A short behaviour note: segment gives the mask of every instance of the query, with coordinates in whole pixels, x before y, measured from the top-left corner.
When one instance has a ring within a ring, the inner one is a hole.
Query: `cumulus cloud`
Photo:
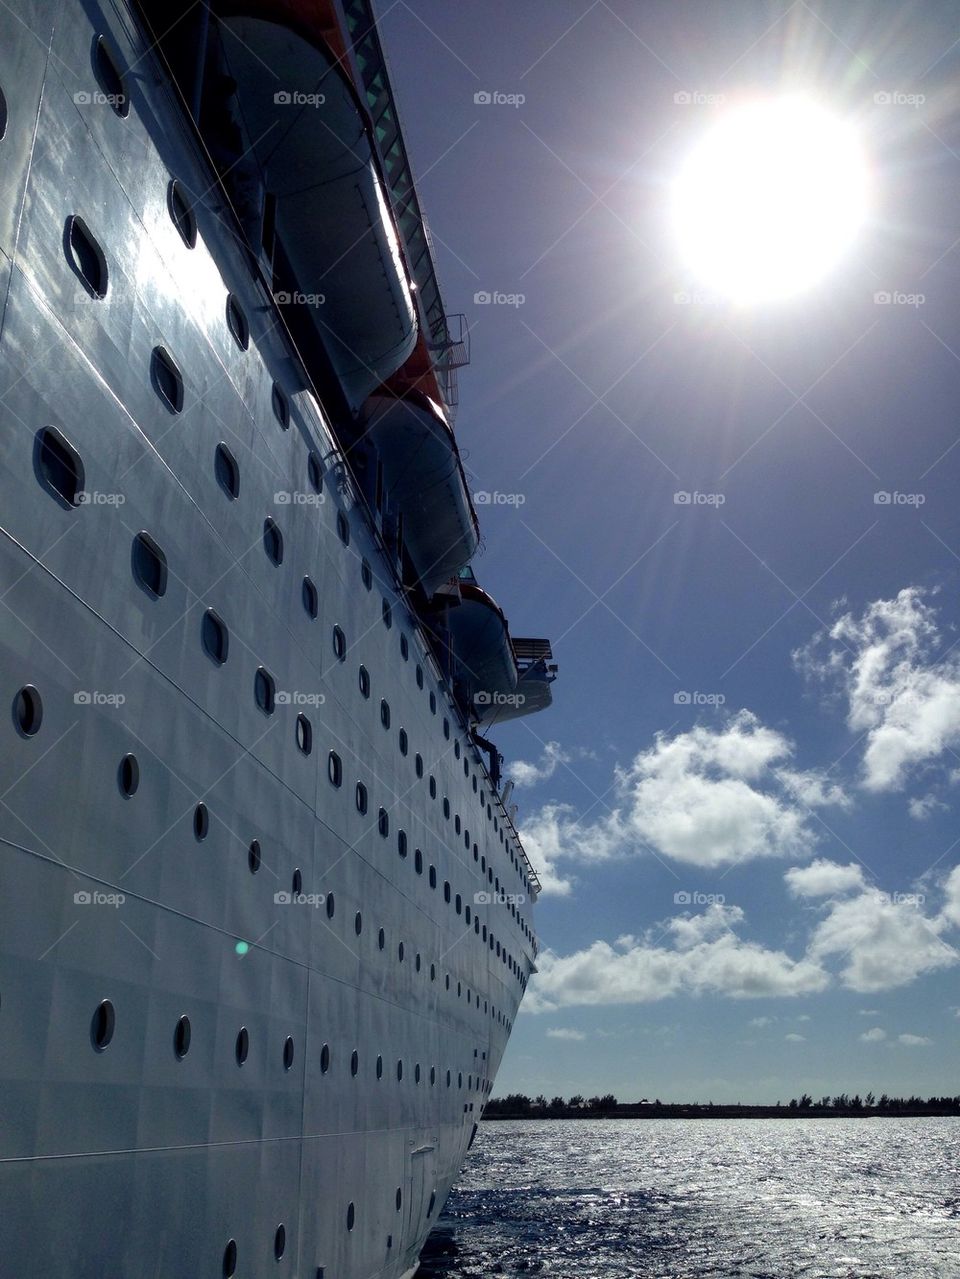
[[[564,750],[557,741],[545,743],[540,762],[513,761],[510,766],[509,774],[516,787],[530,786],[550,779],[561,765],[569,763],[573,758],[573,754]]]
[[[859,1039],[865,1043],[877,1043],[885,1041],[887,1037],[886,1031],[879,1027],[874,1027],[860,1034]]]
[[[936,811],[948,811],[948,806],[941,801],[931,792],[923,796],[911,798],[908,803],[908,809],[911,817],[918,821],[928,820]]]
[[[772,1024],[775,1019],[767,1016],[761,1016],[750,1019],[748,1024],[754,1027],[761,1028],[766,1026]]]
[[[933,1040],[927,1037],[908,1033],[903,1033],[897,1036],[897,1043],[906,1046],[926,1046],[932,1044]]]
[[[940,918],[940,922],[943,927],[955,926],[960,928],[960,864],[950,871],[944,884],[944,903]]]
[[[653,1002],[676,994],[720,994],[736,998],[801,995],[824,989],[829,975],[817,964],[808,960],[795,961],[783,952],[742,939],[734,929],[744,921],[741,909],[714,904],[694,919],[676,919],[656,936],[624,937],[614,947],[602,940],[566,957],[547,950],[538,958],[539,972],[532,981],[524,1006],[537,1013],[567,1006],[601,1004],[635,1004]]]
[[[792,894],[801,897],[831,896],[854,889],[864,888],[864,881],[861,867],[855,863],[841,865],[825,859],[818,859],[804,867],[793,867],[786,872],[784,878]]]
[[[557,1040],[570,1041],[584,1041],[587,1037],[585,1033],[574,1029],[566,1028],[551,1028],[546,1031],[546,1036]]]
[[[803,1035],[796,1033],[789,1033],[784,1036],[786,1042],[805,1042],[805,1038]]]
[[[872,602],[860,616],[848,612],[793,656],[798,667],[808,675],[828,682],[846,697],[848,727],[867,736],[862,763],[862,782],[866,789],[876,792],[901,789],[913,771],[960,744],[960,653],[950,650],[942,658],[935,655],[942,642],[936,611],[929,601],[930,592],[909,586],[892,599]]]
[[[809,820],[811,806],[848,803],[841,787],[828,783],[821,773],[800,771],[789,765],[794,746],[786,736],[762,725],[755,715],[744,709],[718,728],[699,726],[675,736],[657,735],[653,746],[639,753],[628,767],[616,770],[614,804],[606,815],[587,821],[578,820],[570,807],[551,803],[532,815],[524,823],[523,834],[549,862],[551,891],[569,892],[569,882],[554,869],[559,858],[588,862],[649,851],[687,865],[710,869],[763,857],[800,857],[812,850],[816,837]]]

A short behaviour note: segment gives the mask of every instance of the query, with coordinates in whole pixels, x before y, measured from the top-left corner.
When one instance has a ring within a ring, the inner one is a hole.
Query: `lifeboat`
[[[456,442],[443,408],[424,394],[412,393],[399,399],[377,394],[369,399],[365,412],[362,440],[377,466],[367,468],[380,474],[377,488],[383,491],[377,503],[387,518],[402,519],[402,544],[418,581],[428,599],[444,583],[455,577],[476,551],[479,543],[479,530]]]
[[[266,7],[258,4],[250,12],[222,14],[219,23],[222,52],[270,211],[274,235],[288,264],[291,284],[283,283],[278,303],[301,306],[316,329],[353,412],[357,412],[368,394],[403,366],[416,345],[418,333],[416,309],[364,112],[354,91],[322,39],[322,27],[312,39],[307,25],[292,30],[289,4],[269,10],[270,18],[258,16]]]

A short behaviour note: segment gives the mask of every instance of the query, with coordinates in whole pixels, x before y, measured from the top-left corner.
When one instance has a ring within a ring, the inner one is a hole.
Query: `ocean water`
[[[536,1275],[558,1279],[741,1279],[960,1279],[960,1117],[907,1119],[495,1121],[481,1123],[477,1139],[426,1250],[418,1279]]]

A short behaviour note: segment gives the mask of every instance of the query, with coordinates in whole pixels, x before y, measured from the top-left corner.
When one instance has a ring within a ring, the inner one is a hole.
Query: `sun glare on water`
[[[865,160],[853,127],[805,98],[789,97],[751,102],[731,109],[705,134],[683,163],[672,189],[672,221],[684,266],[702,286],[743,304],[782,300],[810,289],[826,277],[853,244],[867,214],[867,176]]]

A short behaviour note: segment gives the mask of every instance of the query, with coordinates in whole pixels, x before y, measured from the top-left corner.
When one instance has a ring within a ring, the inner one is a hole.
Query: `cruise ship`
[[[531,911],[539,886],[519,839],[495,741],[498,723],[548,707],[556,668],[547,640],[517,637],[471,567],[481,535],[454,430],[458,371],[470,357],[465,317],[446,314],[370,0],[6,0],[0,13],[0,653],[6,715],[0,763],[0,1268],[3,1279],[409,1278],[472,1141],[538,953]]]

